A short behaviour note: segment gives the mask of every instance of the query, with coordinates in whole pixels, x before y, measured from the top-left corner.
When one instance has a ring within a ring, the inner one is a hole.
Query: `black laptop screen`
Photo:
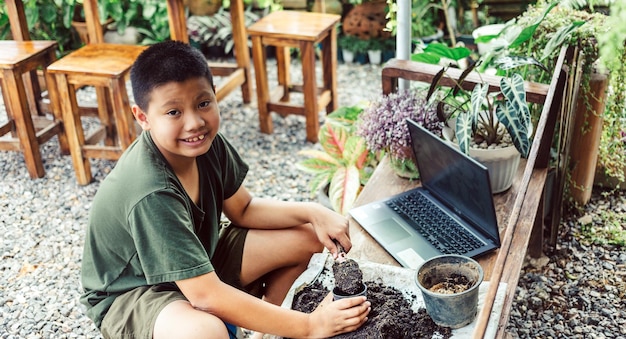
[[[499,243],[499,237],[497,223],[487,168],[473,159],[467,156],[440,138],[425,129],[412,120],[407,119],[413,148],[417,162],[422,186],[462,217],[487,234]]]

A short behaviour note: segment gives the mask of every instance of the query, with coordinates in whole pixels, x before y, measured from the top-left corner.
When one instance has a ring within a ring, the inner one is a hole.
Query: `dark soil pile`
[[[423,307],[416,312],[411,309],[411,302],[396,288],[382,285],[378,283],[366,281],[368,289],[367,299],[371,302],[372,306],[368,321],[356,331],[339,335],[332,338],[355,339],[361,339],[366,338],[370,339],[407,338],[432,338],[436,333],[438,338],[451,338],[451,329],[439,326],[434,323]],[[294,297],[292,308],[303,312],[310,313],[314,310],[329,292],[321,283],[315,282],[301,289]]]
[[[332,266],[335,282],[335,288],[344,295],[354,295],[361,291],[363,287],[363,274],[357,262],[352,259],[346,259],[342,261],[335,261]]]

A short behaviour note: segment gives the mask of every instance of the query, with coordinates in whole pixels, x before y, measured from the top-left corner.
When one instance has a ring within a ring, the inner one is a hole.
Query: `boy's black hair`
[[[135,102],[143,111],[147,111],[151,93],[154,88],[169,82],[182,82],[192,78],[201,77],[207,78],[211,86],[214,87],[212,74],[208,66],[207,61],[202,53],[197,49],[183,42],[170,40],[158,43],[149,47],[141,53],[135,61],[130,72],[133,95]]]

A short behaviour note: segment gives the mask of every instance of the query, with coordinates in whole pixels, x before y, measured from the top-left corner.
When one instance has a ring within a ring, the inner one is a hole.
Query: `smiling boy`
[[[131,111],[144,132],[127,150],[99,188],[93,202],[86,236],[81,275],[84,292],[81,301],[105,338],[228,338],[227,323],[266,333],[289,337],[326,337],[358,329],[367,319],[371,304],[361,297],[328,302],[309,315],[279,307],[293,282],[306,268],[312,254],[327,248],[337,256],[336,240],[348,251],[351,247],[346,218],[315,203],[303,202],[285,202],[254,197],[242,186],[248,167],[227,140],[219,133],[220,115],[211,73],[202,54],[187,44],[170,41],[151,46],[138,57],[131,71],[131,81],[135,103]],[[219,228],[222,213],[230,220],[230,226]]]

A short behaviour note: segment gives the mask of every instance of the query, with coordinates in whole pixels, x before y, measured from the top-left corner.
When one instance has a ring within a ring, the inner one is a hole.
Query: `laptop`
[[[390,197],[351,209],[349,213],[377,242],[403,266],[415,269],[426,260],[442,254],[457,254],[472,257],[476,257],[500,247],[500,240],[496,216],[487,168],[421,126],[411,119],[407,119],[412,147],[418,167],[422,186]]]

